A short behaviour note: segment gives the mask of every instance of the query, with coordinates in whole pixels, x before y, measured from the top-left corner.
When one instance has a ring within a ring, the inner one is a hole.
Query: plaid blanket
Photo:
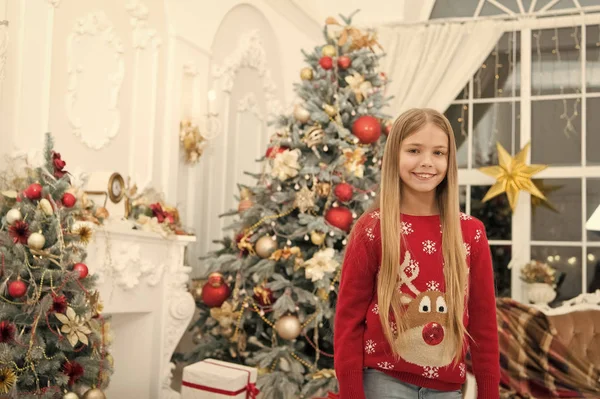
[[[501,380],[501,398],[600,398],[600,370],[587,360],[572,355],[556,336],[556,332],[547,317],[538,310],[508,298],[498,298],[497,303],[497,315],[500,350]]]

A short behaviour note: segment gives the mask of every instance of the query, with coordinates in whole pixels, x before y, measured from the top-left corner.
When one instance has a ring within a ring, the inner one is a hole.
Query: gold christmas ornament
[[[325,134],[323,130],[320,126],[312,126],[309,130],[302,139],[302,140],[308,147],[312,147],[320,144],[324,141]]]
[[[17,221],[18,221],[22,220],[22,216],[21,212],[17,209],[12,209],[7,212],[6,216],[6,220],[9,225],[11,225]]]
[[[526,165],[527,154],[531,143],[527,143],[513,159],[498,141],[497,144],[499,165],[478,168],[481,172],[493,177],[496,179],[496,183],[489,189],[482,201],[485,202],[503,193],[506,193],[512,212],[516,209],[519,193],[522,190],[545,201],[546,197],[535,185],[532,181],[532,176],[549,167],[543,164],[535,165]]]
[[[323,244],[324,240],[325,240],[326,234],[318,231],[312,231],[310,235],[311,242],[315,245],[319,246]]]
[[[8,367],[2,367],[0,370],[0,394],[6,394],[11,391],[12,388],[17,381],[17,377],[12,369]]]
[[[335,56],[337,52],[335,47],[332,45],[326,45],[322,47],[321,54],[324,56],[333,57]]]
[[[46,216],[50,216],[53,215],[54,212],[51,203],[45,198],[44,198],[39,201],[39,206],[40,208]]]
[[[198,126],[192,124],[192,122],[187,120],[180,123],[180,141],[184,151],[185,159],[186,163],[190,164],[194,164],[198,162],[203,152],[206,145],[206,140],[201,134]]]
[[[83,395],[83,399],[106,399],[106,397],[102,390],[101,390],[97,388],[94,388],[89,390]]]
[[[277,241],[272,239],[270,236],[262,236],[255,244],[255,250],[257,255],[265,259],[270,257],[271,255],[278,247]]]
[[[327,182],[322,182],[317,184],[316,189],[317,195],[324,198],[324,197],[328,197],[331,191],[331,184]]]
[[[63,395],[62,399],[79,399],[79,397],[76,393],[72,392],[68,392],[64,395]]]
[[[307,123],[310,119],[310,112],[300,105],[296,105],[294,108],[293,114],[295,119],[302,123]]]
[[[309,189],[309,188],[305,186],[297,192],[294,204],[298,209],[299,207],[300,212],[305,213],[310,210],[314,208],[315,204],[314,198],[315,196],[315,192]]]
[[[338,113],[338,111],[336,107],[332,105],[328,104],[324,104],[323,108],[325,112],[328,116],[333,117],[337,115]]]
[[[275,325],[275,329],[280,337],[287,340],[294,340],[300,335],[301,331],[301,326],[300,322],[296,316],[292,315],[285,315],[278,319]]]
[[[37,250],[42,250],[45,244],[45,237],[40,233],[32,233],[29,237],[27,241],[27,245],[32,249]]]
[[[106,354],[105,358],[108,362],[111,368],[115,367],[114,366],[114,359],[112,355],[110,354]]]
[[[308,67],[306,67],[301,69],[300,76],[302,80],[312,80],[314,75],[312,68]]]

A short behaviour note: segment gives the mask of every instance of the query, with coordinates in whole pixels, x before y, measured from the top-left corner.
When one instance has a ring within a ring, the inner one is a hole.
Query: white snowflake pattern
[[[380,211],[375,211],[371,213],[371,218],[378,219],[380,219]]]
[[[436,252],[436,246],[435,248],[436,243],[435,242],[430,240],[427,240],[422,242],[423,246],[423,251],[430,255]]]
[[[412,228],[412,223],[405,222],[401,222],[401,226],[402,234],[404,235],[408,235],[414,232],[414,231]]]
[[[482,232],[479,228],[477,231],[476,229],[476,233],[474,238],[476,242],[479,242],[482,236]]]
[[[432,280],[427,283],[427,287],[429,291],[440,291],[440,284],[437,282]]]
[[[376,343],[372,340],[368,340],[365,345],[365,351],[367,354],[371,354],[375,353],[375,349]]]
[[[388,362],[380,362],[376,364],[378,365],[377,366],[382,369],[388,370],[392,370],[394,367],[394,365]]]
[[[462,363],[459,365],[460,373],[460,377],[463,378],[465,377],[466,373],[466,367],[464,363]]]
[[[366,234],[370,241],[373,241],[375,237],[375,235],[373,233],[373,229],[370,227],[366,229]]]
[[[435,378],[439,378],[439,372],[438,374],[439,368],[437,367],[423,366],[424,371],[422,375],[424,377],[432,379]]]
[[[462,219],[460,220],[471,220],[472,218],[472,216],[466,214],[461,212],[460,218]]]
[[[397,335],[398,331],[397,325],[396,322],[392,322],[391,321],[390,326],[392,330],[393,335]]]
[[[377,315],[379,314],[379,309],[378,304],[375,304],[373,308],[372,307],[372,312]]]
[[[471,251],[471,247],[470,244],[469,244],[465,242],[464,244],[466,255],[466,256],[470,256]]]

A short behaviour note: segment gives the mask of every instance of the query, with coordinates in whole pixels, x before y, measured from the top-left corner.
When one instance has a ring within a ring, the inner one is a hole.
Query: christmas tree
[[[266,398],[307,398],[337,390],[333,362],[333,320],[335,312],[336,293],[347,236],[355,220],[370,206],[378,188],[381,160],[390,123],[382,109],[389,99],[384,92],[387,77],[377,69],[381,55],[374,31],[362,31],[351,24],[351,18],[342,17],[343,25],[333,18],[328,18],[324,29],[325,43],[304,54],[307,65],[300,72],[301,82],[294,86],[300,101],[289,115],[276,116],[276,127],[265,155],[260,161],[266,166],[261,174],[249,174],[258,180],[255,186],[240,186],[239,208],[224,215],[237,217],[227,229],[234,231],[232,237],[219,241],[224,246],[204,259],[208,281],[197,282],[193,292],[198,302],[200,317],[192,327],[197,346],[193,352],[181,355],[187,363],[210,357],[259,367],[258,387]]]
[[[102,209],[85,200],[71,184],[71,178],[59,153],[53,152],[53,138],[48,134],[46,139],[45,165],[37,167],[15,167],[17,174],[5,173],[1,182],[0,217],[0,396],[11,398],[78,398],[80,393],[87,399],[105,397],[102,391],[108,384],[113,360],[106,350],[110,339],[109,322],[100,315],[102,308],[95,286],[95,278],[87,272],[85,247],[92,237],[94,224],[88,220],[100,222],[104,214]]]

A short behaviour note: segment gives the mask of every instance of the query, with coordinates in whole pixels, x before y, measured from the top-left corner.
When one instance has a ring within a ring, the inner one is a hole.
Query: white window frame
[[[512,240],[491,240],[490,245],[512,245],[512,258],[509,266],[511,270],[511,293],[513,299],[523,302],[526,295],[525,286],[519,277],[521,266],[531,259],[531,246],[539,245],[563,247],[570,246],[581,246],[582,260],[586,259],[587,249],[591,247],[600,247],[600,242],[586,242],[585,220],[587,213],[586,178],[600,178],[600,166],[586,166],[586,128],[587,98],[600,98],[600,93],[586,93],[586,62],[581,62],[581,94],[573,95],[546,95],[532,96],[531,91],[531,39],[533,30],[560,28],[579,26],[581,30],[582,42],[586,44],[586,25],[600,25],[600,14],[582,15],[556,17],[519,19],[505,22],[505,32],[520,31],[520,78],[520,97],[473,99],[473,77],[470,82],[468,99],[455,101],[451,104],[468,104],[468,167],[459,169],[459,183],[467,188],[467,211],[470,211],[470,188],[474,185],[490,185],[494,183],[494,179],[472,168],[473,154],[473,104],[486,103],[519,101],[520,109],[520,133],[519,142],[521,146],[531,141],[531,105],[533,100],[546,99],[581,98],[581,116],[582,120],[581,133],[581,166],[551,166],[534,177],[542,179],[569,179],[579,178],[582,182],[582,222],[582,241],[531,241],[531,205],[529,193],[521,192],[516,209],[512,217]],[[582,261],[582,289],[585,293],[587,285],[587,277],[586,262]],[[581,58],[586,61],[586,46],[581,46]],[[530,153],[526,160],[530,163]]]

